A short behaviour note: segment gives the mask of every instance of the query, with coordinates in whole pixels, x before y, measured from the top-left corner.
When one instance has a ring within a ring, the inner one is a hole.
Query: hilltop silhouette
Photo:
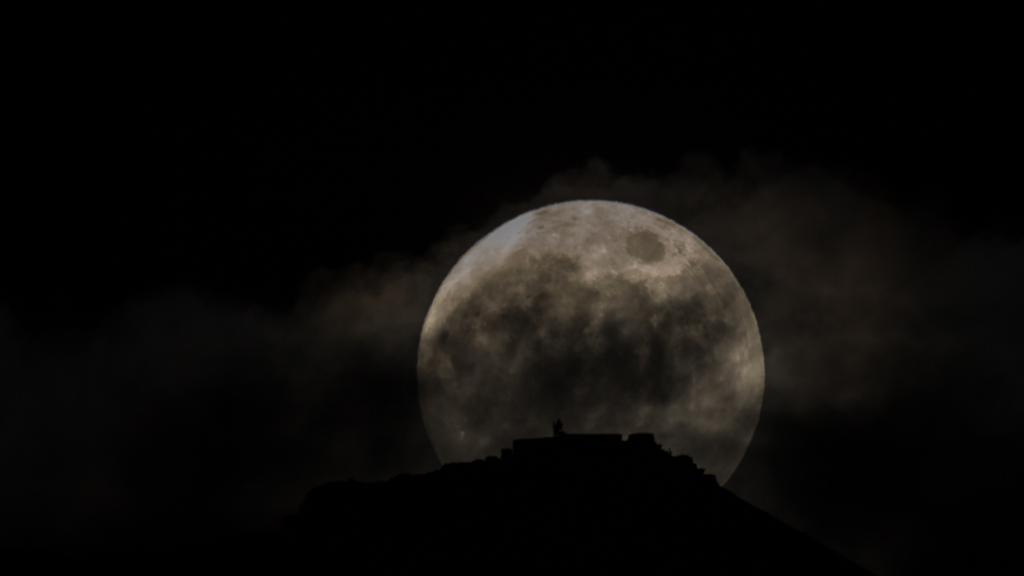
[[[715,478],[697,467],[688,455],[673,456],[660,447],[652,434],[632,434],[625,440],[618,434],[566,434],[556,425],[554,437],[516,440],[501,456],[467,463],[445,464],[440,470],[422,475],[401,475],[389,481],[366,483],[352,480],[325,484],[311,490],[297,513],[287,519],[285,529],[244,551],[233,549],[238,556],[268,562],[284,560],[286,567],[336,566],[365,571],[431,568],[485,573],[535,571],[599,572],[670,571],[684,573],[762,573],[780,570],[787,574],[867,574],[864,570],[819,543],[719,487]]]

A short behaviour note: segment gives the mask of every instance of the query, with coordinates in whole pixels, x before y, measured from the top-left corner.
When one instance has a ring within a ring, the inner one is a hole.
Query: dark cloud
[[[0,462],[0,529],[5,543],[38,545],[91,536],[106,542],[132,534],[215,531],[234,526],[258,526],[294,509],[309,486],[346,477],[370,479],[437,466],[418,411],[414,364],[420,327],[437,287],[460,254],[491,228],[522,211],[548,203],[579,198],[624,200],[659,212],[695,231],[731,267],[750,300],[762,332],[767,378],[763,410],[753,442],[727,488],[880,573],[924,572],[1004,561],[1020,536],[1017,519],[1024,510],[1018,491],[1024,435],[1023,336],[1024,246],[980,239],[957,243],[955,232],[907,218],[893,207],[822,171],[747,157],[729,171],[704,158],[689,158],[677,172],[664,177],[618,175],[599,162],[555,176],[528,203],[504,206],[480,229],[453,237],[422,258],[385,260],[367,267],[317,274],[292,313],[278,314],[185,291],[158,294],[125,306],[92,332],[29,336],[6,314],[0,313]],[[653,258],[657,249],[637,238],[636,251]]]
[[[393,259],[376,267],[315,275],[293,314],[276,314],[183,291],[164,292],[127,305],[95,331],[48,339],[23,338],[5,317],[0,317],[0,368],[3,372],[0,454],[6,469],[0,479],[0,529],[9,545],[111,545],[128,538],[153,546],[183,538],[206,538],[228,529],[268,526],[294,510],[312,485],[339,478],[382,479],[403,472],[422,472],[437,465],[418,415],[415,380],[415,349],[421,320],[443,271],[430,259],[414,263]]]

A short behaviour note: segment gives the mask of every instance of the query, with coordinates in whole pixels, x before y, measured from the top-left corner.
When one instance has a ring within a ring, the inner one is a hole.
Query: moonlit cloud
[[[1023,246],[981,239],[956,245],[948,232],[913,221],[845,181],[819,171],[748,157],[728,171],[706,159],[689,158],[676,173],[663,176],[619,175],[599,161],[555,176],[527,203],[502,206],[482,228],[448,238],[422,258],[390,258],[371,266],[315,274],[293,312],[281,315],[187,291],[161,293],[129,304],[89,333],[29,338],[0,306],[0,461],[0,527],[7,542],[37,544],[72,535],[112,539],[115,532],[156,533],[167,525],[185,532],[263,525],[295,508],[309,487],[336,478],[379,479],[438,466],[419,413],[415,374],[418,335],[434,294],[460,255],[494,227],[534,207],[571,199],[617,199],[659,212],[691,229],[727,263],[746,293],[758,321],[764,350],[766,382],[762,413],[752,443],[726,488],[879,572],[909,570],[899,559],[931,554],[929,546],[954,547],[970,525],[976,538],[995,538],[996,522],[977,511],[986,510],[1010,524],[1021,510],[1013,498],[1021,469],[1015,457],[1024,447],[1022,340],[1024,269]],[[901,539],[908,532],[930,536],[908,544]]]

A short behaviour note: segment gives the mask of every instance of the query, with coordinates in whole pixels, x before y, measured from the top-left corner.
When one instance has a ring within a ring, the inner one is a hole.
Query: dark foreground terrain
[[[493,573],[558,572],[568,573],[787,574],[868,574],[852,562],[719,487],[714,477],[697,468],[688,456],[672,456],[659,448],[650,435],[634,435],[624,442],[619,435],[563,435],[552,438],[521,440],[499,458],[443,466],[440,470],[417,476],[403,475],[386,482],[365,483],[353,481],[325,484],[310,491],[299,510],[276,532],[244,537],[185,554],[173,553],[91,559],[126,571],[171,572],[202,570],[292,573],[348,573],[426,571]]]

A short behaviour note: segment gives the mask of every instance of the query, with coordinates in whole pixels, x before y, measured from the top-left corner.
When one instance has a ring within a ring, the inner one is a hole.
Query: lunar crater
[[[631,234],[626,241],[627,253],[646,263],[652,263],[661,261],[664,257],[665,249],[657,234],[646,230]]]

